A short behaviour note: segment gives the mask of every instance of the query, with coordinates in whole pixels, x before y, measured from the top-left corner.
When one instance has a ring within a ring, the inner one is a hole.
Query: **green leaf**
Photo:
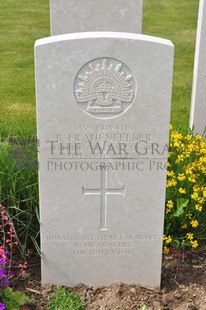
[[[177,210],[173,213],[173,217],[179,217],[183,215],[184,211],[184,210],[187,206],[189,202],[189,199],[185,198],[178,198],[177,201]]]
[[[6,309],[11,310],[19,310],[20,306],[25,304],[26,303],[31,302],[31,299],[28,297],[22,292],[13,291],[13,289],[9,287],[6,287],[3,291],[3,297],[2,299],[3,301],[6,305]]]
[[[53,293],[51,294],[50,299],[50,304],[48,310],[81,310],[83,309],[85,304],[83,300],[81,298],[79,294],[71,292],[62,287],[60,287]]]
[[[178,249],[180,245],[180,243],[178,239],[173,239],[171,244],[173,248]]]

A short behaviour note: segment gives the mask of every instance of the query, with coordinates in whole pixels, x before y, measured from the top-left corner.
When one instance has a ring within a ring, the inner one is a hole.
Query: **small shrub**
[[[4,207],[0,204],[0,310],[19,310],[20,306],[25,304],[25,303],[31,301],[24,293],[20,292],[16,292],[9,286],[12,281],[14,282],[24,273],[27,266],[26,262],[22,263],[24,264],[15,263],[13,256],[14,250],[18,244],[13,224],[6,213]],[[15,265],[20,271],[16,274],[13,273],[12,269]]]
[[[68,291],[66,288],[60,287],[62,288],[58,288],[55,292],[51,294],[50,298],[50,302],[48,310],[81,310],[84,308],[85,304],[83,300],[81,298],[79,294]]]
[[[206,239],[206,172],[206,142],[202,136],[190,134],[184,135],[174,130],[171,125],[170,139],[169,156],[167,176],[166,210],[165,219],[165,234],[163,238],[164,242],[164,251],[166,255],[169,251],[169,247],[177,248],[181,246],[187,246],[194,249],[197,248],[201,241]]]
[[[11,287],[6,287],[3,291],[2,297],[3,303],[0,303],[0,310],[19,310],[21,305],[23,305],[26,303],[31,302],[30,298],[29,298],[22,292],[18,292],[14,291]]]

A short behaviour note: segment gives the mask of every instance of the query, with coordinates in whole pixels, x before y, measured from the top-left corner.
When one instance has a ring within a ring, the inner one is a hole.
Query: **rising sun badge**
[[[111,58],[98,58],[87,63],[78,71],[74,84],[74,90],[76,101],[84,112],[98,118],[112,118],[120,115],[126,111],[132,105],[135,95],[135,81],[130,69],[125,64],[118,60]]]

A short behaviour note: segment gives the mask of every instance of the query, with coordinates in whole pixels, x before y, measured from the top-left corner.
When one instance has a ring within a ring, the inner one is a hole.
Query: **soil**
[[[138,310],[141,306],[145,305],[153,310],[206,310],[206,251],[199,251],[180,253],[173,251],[170,255],[163,258],[162,278],[161,290],[150,290],[146,288],[135,285],[128,285],[121,283],[115,283],[108,287],[89,287],[82,284],[69,289],[72,291],[79,292],[86,303],[85,310]],[[22,307],[22,310],[45,310],[48,308],[49,294],[55,290],[55,286],[51,286],[41,287],[40,280],[40,270],[39,265],[33,265],[28,270],[23,279],[19,279],[17,289],[26,291],[24,292],[33,299],[33,304]]]

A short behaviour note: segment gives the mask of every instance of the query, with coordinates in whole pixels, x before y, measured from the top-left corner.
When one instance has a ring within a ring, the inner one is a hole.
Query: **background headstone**
[[[56,35],[68,33],[98,31],[112,31],[121,32],[142,33],[142,22],[143,0],[76,0],[74,1],[70,0],[50,0],[51,31],[51,35]]]
[[[173,44],[169,41],[157,38],[133,34],[99,32],[70,34],[38,40],[35,47],[36,69],[36,89],[38,124],[40,176],[40,200],[42,267],[42,284],[50,283],[70,286],[80,283],[91,285],[108,285],[115,282],[134,283],[152,287],[160,287],[166,177],[167,148],[171,97],[173,62]]]
[[[195,133],[202,135],[204,131],[206,124],[206,0],[200,0],[199,11],[198,23],[197,32],[196,47],[194,69],[193,83],[192,98],[190,118],[190,127],[194,129]]]

